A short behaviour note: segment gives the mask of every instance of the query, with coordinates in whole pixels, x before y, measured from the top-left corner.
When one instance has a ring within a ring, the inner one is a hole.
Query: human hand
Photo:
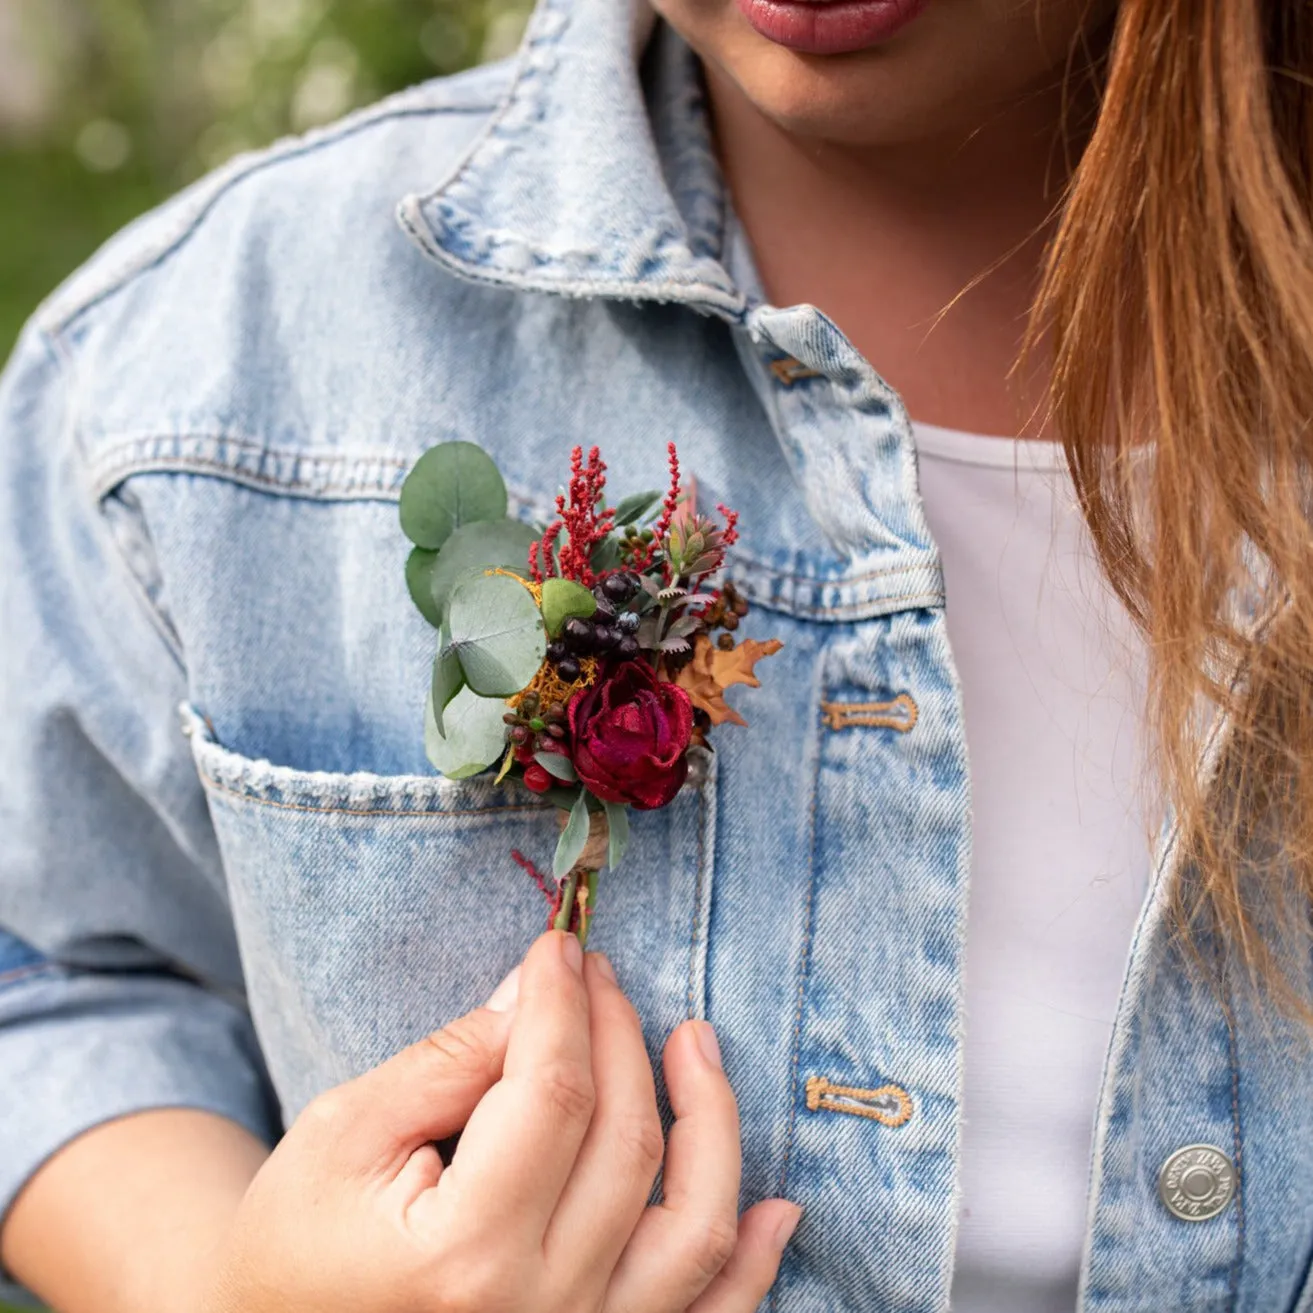
[[[665,1072],[676,1122],[665,1146],[639,1021],[603,958],[583,955],[574,936],[553,931],[542,937],[486,1006],[310,1104],[254,1180],[238,1213],[217,1283],[203,1313],[559,1313],[752,1313],[770,1285],[800,1210],[784,1200],[767,1200],[737,1218],[740,1158],[737,1110],[709,1024],[687,1021],[673,1033],[664,1053]],[[445,1170],[434,1144],[464,1127],[459,1147]],[[664,1201],[646,1205],[664,1153]]]

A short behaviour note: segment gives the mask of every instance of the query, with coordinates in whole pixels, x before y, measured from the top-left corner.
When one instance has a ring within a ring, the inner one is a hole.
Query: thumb
[[[340,1129],[336,1148],[348,1167],[368,1172],[383,1168],[427,1143],[443,1140],[463,1128],[482,1096],[500,1079],[518,992],[519,967],[512,971],[485,1004],[407,1048],[375,1068],[323,1097],[333,1103],[333,1119]]]

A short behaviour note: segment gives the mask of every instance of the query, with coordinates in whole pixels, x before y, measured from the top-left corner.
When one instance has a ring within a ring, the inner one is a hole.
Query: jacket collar
[[[511,88],[481,135],[452,173],[433,190],[401,201],[400,222],[428,255],[460,277],[504,287],[564,295],[680,303],[731,320],[742,320],[747,302],[720,262],[725,216],[724,189],[713,152],[695,55],[662,23],[652,38],[653,17],[643,0],[541,0],[527,31]]]

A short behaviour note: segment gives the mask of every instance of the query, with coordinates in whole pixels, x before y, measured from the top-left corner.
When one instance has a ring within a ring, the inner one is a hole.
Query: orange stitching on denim
[[[821,701],[820,706],[825,715],[825,725],[834,732],[855,727],[888,728],[903,733],[910,732],[916,725],[919,715],[918,706],[910,694],[903,693],[892,699],[880,702],[852,703]]]
[[[793,357],[785,357],[770,361],[769,367],[772,373],[781,384],[787,387],[803,379],[821,376],[820,372],[805,365]]]
[[[356,808],[292,803],[257,797],[217,780],[203,769],[197,768],[202,781],[219,791],[240,800],[256,805],[307,813],[420,818],[437,816],[454,817],[548,811],[553,804],[536,803],[508,804],[488,807],[461,809],[424,809],[420,810],[377,808]]]
[[[827,1111],[866,1118],[892,1128],[903,1126],[912,1117],[913,1107],[910,1095],[899,1085],[887,1084],[876,1089],[866,1089],[835,1084],[825,1077],[811,1076],[806,1083],[806,1103],[810,1111]]]

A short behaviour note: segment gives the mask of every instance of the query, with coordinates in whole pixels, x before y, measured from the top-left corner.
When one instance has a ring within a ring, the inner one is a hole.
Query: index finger
[[[541,1240],[572,1170],[591,1119],[594,1103],[588,997],[582,974],[583,952],[575,935],[552,930],[536,941],[521,969],[517,1008],[501,1077],[474,1110],[453,1159],[436,1188],[454,1204],[451,1220],[462,1229],[521,1229]]]

